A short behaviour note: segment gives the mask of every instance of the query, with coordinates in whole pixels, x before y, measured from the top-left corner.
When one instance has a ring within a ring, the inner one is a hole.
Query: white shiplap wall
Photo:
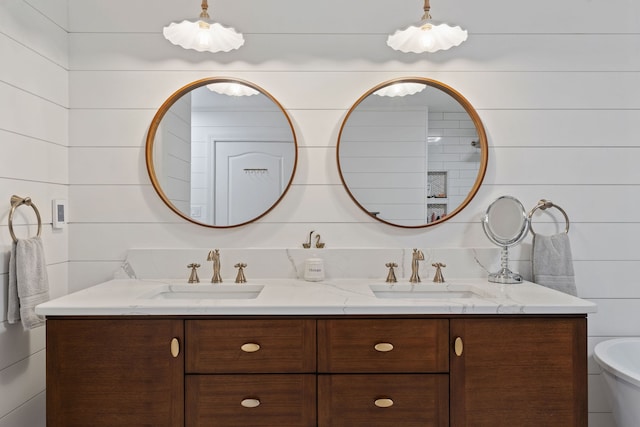
[[[11,241],[7,225],[11,195],[30,196],[40,211],[44,225],[42,233],[52,297],[67,294],[68,270],[68,232],[52,232],[51,223],[51,199],[68,199],[68,45],[66,0],[7,0],[0,3],[0,166],[0,219],[0,246],[3,262],[0,266],[0,394],[0,427],[33,426],[45,426],[45,327],[24,331],[21,325],[9,325],[6,321],[8,263]],[[18,237],[36,233],[35,215],[29,207],[20,207],[14,217],[14,228]]]
[[[640,189],[639,149],[640,111],[640,2],[615,0],[602,4],[586,0],[542,1],[524,13],[520,2],[455,0],[433,4],[433,16],[454,21],[470,31],[469,40],[456,49],[431,55],[405,55],[385,47],[386,34],[420,17],[421,5],[419,0],[375,0],[307,2],[292,0],[214,2],[213,16],[245,33],[246,45],[236,52],[212,55],[186,51],[167,43],[160,34],[160,27],[171,21],[195,15],[198,6],[167,0],[156,2],[151,10],[144,0],[70,0],[71,104],[70,176],[73,213],[70,248],[70,286],[75,290],[107,279],[130,247],[298,247],[310,229],[318,230],[331,247],[468,247],[489,245],[477,221],[488,204],[499,195],[513,194],[528,208],[545,196],[567,209],[572,221],[571,235],[580,296],[597,301],[600,312],[589,319],[590,349],[602,338],[624,335],[640,335],[640,287],[634,286],[640,269],[640,224],[636,218]],[[277,209],[253,225],[231,230],[205,230],[179,220],[162,205],[151,188],[144,169],[142,149],[146,127],[163,100],[181,85],[204,76],[233,76],[249,80],[265,88],[280,101],[294,120],[300,146],[299,166],[292,188]],[[369,88],[391,78],[416,75],[440,80],[461,92],[478,110],[489,136],[490,158],[485,182],[470,206],[442,226],[423,230],[402,230],[373,222],[351,202],[340,184],[335,161],[335,147],[341,121],[352,104]],[[603,398],[597,366],[590,364],[590,426],[611,426],[610,408]],[[513,255],[526,261],[530,248],[529,238]],[[522,260],[520,271],[528,272],[527,262]]]
[[[6,196],[21,191],[46,205],[52,197],[65,197],[68,170],[70,217],[68,232],[56,233],[44,228],[51,275],[64,280],[69,259],[69,290],[81,289],[109,278],[131,247],[297,247],[311,229],[318,230],[331,247],[465,247],[488,246],[477,221],[488,204],[499,195],[513,194],[528,208],[545,196],[567,209],[572,221],[571,235],[579,295],[597,301],[600,311],[589,320],[590,350],[597,341],[613,336],[640,335],[640,288],[636,284],[640,263],[640,224],[636,217],[640,192],[639,144],[640,129],[640,1],[610,0],[605,4],[587,0],[541,1],[523,12],[522,3],[504,0],[452,0],[432,5],[434,18],[451,20],[469,30],[469,40],[456,49],[431,55],[404,55],[385,47],[386,34],[421,17],[419,0],[331,0],[313,3],[295,0],[218,0],[212,6],[213,16],[245,33],[247,44],[238,51],[216,55],[185,51],[162,39],[161,27],[171,21],[196,16],[199,2],[131,0],[7,0],[0,4],[0,52],[12,59],[0,66],[0,129],[7,152],[24,154],[1,158],[0,188]],[[229,230],[208,230],[186,223],[171,213],[155,195],[145,171],[143,147],[146,129],[161,102],[183,84],[204,76],[233,76],[256,82],[278,99],[292,117],[300,146],[300,157],[294,185],[280,205],[256,224]],[[340,124],[350,106],[368,89],[383,81],[402,76],[424,76],[444,82],[461,92],[477,109],[489,135],[490,161],[484,184],[467,209],[443,225],[423,230],[396,229],[370,220],[342,190],[335,163],[335,146]],[[0,387],[11,387],[13,408],[30,398],[12,396],[38,374],[15,363],[36,364],[37,353],[30,344],[17,356],[6,356],[2,343],[0,375],[18,378],[19,386],[0,380]],[[603,427],[612,423],[596,365],[590,364],[590,426]],[[530,239],[513,253],[526,274]],[[67,78],[66,34],[62,28],[69,28],[69,86]],[[67,105],[69,109],[69,156],[66,168]],[[9,242],[6,226],[0,228],[7,254]],[[0,338],[14,344],[23,338],[2,334]],[[0,407],[0,417],[14,409]],[[33,150],[37,160],[25,160]]]

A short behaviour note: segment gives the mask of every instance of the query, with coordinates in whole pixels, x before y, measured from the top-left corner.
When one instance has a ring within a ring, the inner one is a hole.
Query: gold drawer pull
[[[247,353],[251,353],[256,352],[260,350],[260,345],[255,343],[246,343],[241,346],[241,350]]]
[[[455,353],[457,356],[461,356],[463,353],[464,346],[463,341],[461,337],[457,337],[454,342],[454,349]]]
[[[392,351],[394,347],[393,344],[389,343],[379,343],[374,346],[374,349],[379,352],[387,352]]]
[[[241,401],[241,406],[245,407],[246,408],[255,408],[259,406],[261,404],[260,403],[259,399],[248,398]]]
[[[177,358],[180,353],[180,344],[178,338],[173,338],[171,341],[170,347],[171,355],[175,358]]]
[[[388,408],[392,406],[393,406],[394,403],[392,399],[386,398],[379,398],[381,399],[376,399],[374,403],[375,405],[376,406],[380,408]]]

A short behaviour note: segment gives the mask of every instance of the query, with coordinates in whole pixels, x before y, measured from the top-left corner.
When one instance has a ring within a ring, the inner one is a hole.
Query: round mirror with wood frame
[[[236,227],[255,221],[270,212],[282,199],[290,187],[296,170],[298,151],[295,131],[289,116],[279,102],[265,90],[250,82],[229,77],[213,77],[192,82],[179,89],[164,102],[152,120],[147,136],[145,153],[147,169],[152,185],[163,202],[174,212],[190,222],[207,227],[220,228]]]
[[[438,81],[421,77],[398,78],[379,84],[362,95],[348,112],[341,126],[337,146],[337,162],[341,180],[352,200],[366,213],[379,221],[398,227],[421,228],[441,223],[451,218],[467,206],[477,192],[484,178],[488,161],[488,144],[485,130],[476,110],[458,91]]]

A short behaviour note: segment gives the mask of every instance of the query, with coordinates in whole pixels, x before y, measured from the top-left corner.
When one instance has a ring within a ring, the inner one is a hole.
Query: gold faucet
[[[220,273],[220,256],[219,249],[215,249],[214,251],[209,251],[207,258],[207,261],[213,261],[213,275],[211,281],[213,283],[222,283],[222,279]]]
[[[192,263],[188,265],[187,264],[187,268],[191,268],[191,272],[188,281],[188,283],[199,283],[200,281],[197,272],[197,267],[198,269],[201,265],[196,263]]]
[[[244,268],[248,266],[247,265],[246,263],[238,263],[233,266],[236,268],[238,268],[238,272],[235,281],[235,283],[246,283],[246,278],[244,274]]]
[[[412,272],[411,276],[409,280],[412,283],[417,283],[421,282],[419,275],[419,261],[424,260],[424,256],[423,252],[419,250],[414,248],[413,251],[411,269],[412,267]]]
[[[433,282],[438,283],[444,283],[445,281],[442,273],[441,268],[446,267],[446,265],[442,263],[438,262],[431,265],[434,267],[436,267],[436,271],[433,280]]]

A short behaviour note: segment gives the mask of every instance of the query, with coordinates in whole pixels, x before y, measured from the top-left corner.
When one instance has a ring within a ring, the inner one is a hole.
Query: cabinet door
[[[137,426],[172,427],[183,426],[184,406],[183,351],[179,351],[176,357],[172,353],[172,339],[176,338],[181,346],[183,342],[183,324],[182,320],[118,319],[48,319],[47,325],[47,427],[99,426]]]
[[[462,339],[461,356],[451,351],[451,425],[455,427],[511,427],[515,425],[519,427],[587,427],[587,417],[586,318],[519,318],[508,317],[484,319],[451,319],[451,343],[454,348],[456,338]]]

